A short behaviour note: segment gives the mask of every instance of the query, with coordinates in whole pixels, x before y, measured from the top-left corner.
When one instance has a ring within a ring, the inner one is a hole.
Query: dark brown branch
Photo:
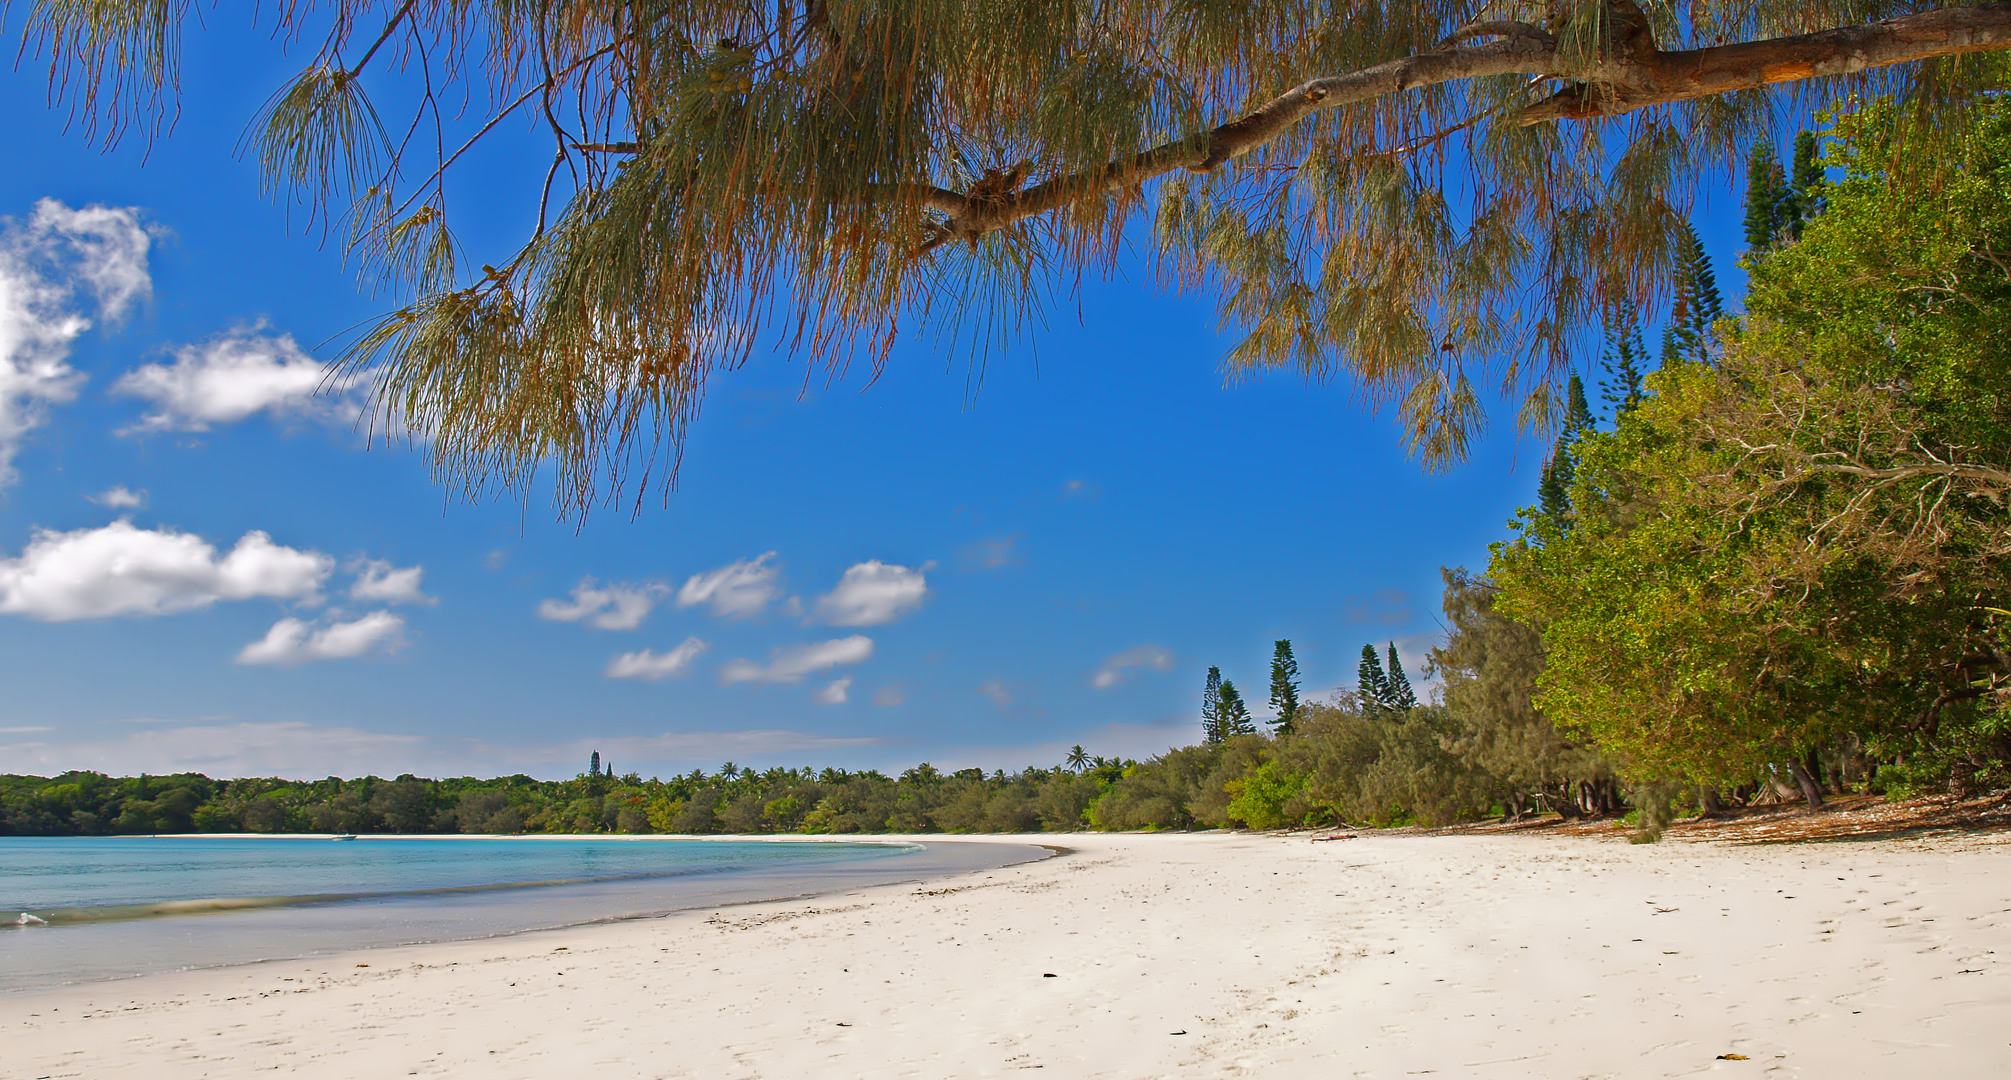
[[[1809,34],[1684,51],[1652,52],[1638,57],[1615,56],[1598,71],[1555,74],[1573,77],[1577,84],[1523,112],[1523,124],[1618,115],[1647,107],[1824,76],[1846,75],[1898,64],[1968,53],[2011,49],[2011,6],[1995,5],[1947,8]]]
[[[1621,115],[1641,108],[1821,76],[1851,74],[1885,66],[1973,52],[2011,50],[2011,5],[1948,8],[1816,33],[1686,51],[1658,52],[1642,26],[1625,19],[1605,53],[1588,64],[1563,62],[1554,36],[1524,23],[1476,23],[1455,33],[1448,42],[1493,34],[1500,39],[1476,46],[1440,49],[1383,63],[1360,71],[1310,80],[1235,121],[1086,171],[1052,179],[1002,198],[980,200],[933,191],[922,203],[949,216],[949,233],[973,239],[990,231],[1183,168],[1207,173],[1278,138],[1316,111],[1458,80],[1517,74],[1567,80],[1571,86],[1521,111],[1521,124]]]

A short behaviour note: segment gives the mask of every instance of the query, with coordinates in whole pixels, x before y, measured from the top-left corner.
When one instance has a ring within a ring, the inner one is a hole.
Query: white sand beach
[[[0,997],[4,1077],[391,1077],[973,1078],[1035,1070],[1062,1077],[1654,1077],[1686,1075],[1969,1078],[2011,1075],[2011,837],[1787,845],[1671,844],[1656,846],[1550,835],[1363,835],[1347,841],[1246,834],[1039,836],[1024,839],[1074,848],[1063,858],[938,881],[472,942],[406,947]]]

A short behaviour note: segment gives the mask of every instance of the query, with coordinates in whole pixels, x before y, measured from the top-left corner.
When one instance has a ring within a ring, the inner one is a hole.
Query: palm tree
[[[1083,771],[1089,766],[1089,758],[1082,746],[1078,744],[1072,747],[1065,761],[1066,767],[1078,773]]]

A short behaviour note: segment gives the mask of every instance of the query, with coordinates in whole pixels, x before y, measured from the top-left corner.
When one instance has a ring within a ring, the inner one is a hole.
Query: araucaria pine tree
[[[1550,459],[1544,469],[1539,482],[1539,502],[1544,514],[1561,523],[1566,520],[1569,509],[1569,489],[1574,478],[1577,461],[1574,443],[1584,434],[1593,429],[1594,423],[1581,377],[1573,373],[1568,382],[1566,414]]]
[[[1806,223],[1821,213],[1824,204],[1823,189],[1826,179],[1818,137],[1813,132],[1801,131],[1796,139],[1792,166],[1782,204],[1783,229],[1789,239],[1799,240]]]
[[[589,777],[599,776],[601,769],[601,755],[597,750],[592,752],[590,758]]]
[[[1389,699],[1389,685],[1378,654],[1371,644],[1365,644],[1362,648],[1362,658],[1358,667],[1358,696],[1362,713],[1366,716],[1378,715],[1387,710]]]
[[[1256,729],[1250,717],[1248,709],[1232,681],[1223,680],[1220,685],[1218,705],[1217,724],[1220,735],[1217,741],[1238,735],[1254,734]]]
[[[1661,363],[1666,366],[1677,360],[1708,361],[1709,329],[1722,313],[1722,301],[1717,289],[1711,262],[1693,225],[1686,222],[1678,248],[1673,301],[1663,337]]]
[[[1274,644],[1274,656],[1271,669],[1270,705],[1275,714],[1270,723],[1275,733],[1282,736],[1292,734],[1299,707],[1299,672],[1289,639],[1279,639]]]
[[[1789,195],[1786,177],[1770,142],[1761,142],[1753,147],[1747,162],[1747,185],[1744,203],[1744,227],[1746,243],[1753,251],[1764,251],[1772,247],[1783,235],[1786,223],[1784,212]]]
[[[1637,407],[1643,397],[1644,370],[1647,360],[1637,316],[1632,308],[1619,308],[1604,315],[1604,344],[1601,357],[1603,376],[1600,382],[1602,399],[1616,425],[1620,418]]]
[[[1218,666],[1210,666],[1207,672],[1202,701],[1201,712],[1204,740],[1209,743],[1219,743],[1224,737],[1221,724],[1221,694],[1223,683]]]
[[[1416,708],[1419,703],[1410,684],[1393,642],[1388,643],[1386,678],[1388,689],[1388,708],[1399,713],[1407,713]]]

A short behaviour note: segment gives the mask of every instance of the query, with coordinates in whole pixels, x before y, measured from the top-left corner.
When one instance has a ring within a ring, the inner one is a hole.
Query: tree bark
[[[1791,771],[1804,796],[1810,810],[1815,811],[1822,809],[1825,804],[1821,788],[1802,760],[1796,759],[1791,762]]]
[[[1950,7],[1808,34],[1671,52],[1657,50],[1638,7],[1627,0],[1608,0],[1610,30],[1603,46],[1589,60],[1565,56],[1554,36],[1534,25],[1502,21],[1479,22],[1453,35],[1445,47],[1352,72],[1310,79],[1238,119],[1117,161],[1014,191],[958,193],[931,187],[915,192],[920,203],[945,215],[924,251],[956,238],[971,240],[1022,220],[1182,169],[1207,173],[1274,140],[1317,111],[1454,81],[1515,74],[1565,82],[1563,89],[1521,109],[1516,119],[1524,125],[1617,116],[1649,107],[1824,76],[1845,75],[1905,63],[1976,52],[2011,50],[2011,5]],[[1497,39],[1474,46],[1451,45],[1476,36]]]
[[[1724,816],[1725,808],[1715,788],[1707,784],[1699,786],[1698,792],[1701,812],[1700,816],[1707,819],[1718,818]]]

